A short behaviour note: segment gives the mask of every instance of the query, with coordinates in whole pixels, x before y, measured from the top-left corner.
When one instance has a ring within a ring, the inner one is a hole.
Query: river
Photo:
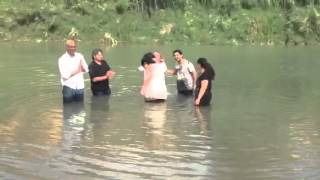
[[[0,179],[217,179],[221,180],[238,179],[320,179],[320,91],[319,74],[320,68],[319,47],[230,47],[200,46],[120,46],[113,48],[104,48],[106,59],[116,74],[111,83],[112,95],[108,97],[91,97],[89,75],[85,75],[86,90],[84,104],[75,103],[63,106],[57,59],[65,52],[63,43],[0,43]],[[169,68],[174,66],[172,51],[178,47],[184,51],[185,57],[194,63],[198,57],[207,57],[215,69],[217,74],[214,84],[214,96],[212,105],[208,107],[194,108],[192,98],[182,97],[176,94],[175,77],[168,76],[166,80],[169,93],[168,100],[164,103],[145,103],[139,93],[142,82],[142,73],[137,70],[142,56],[147,51],[159,50],[163,55]],[[85,55],[87,63],[91,61],[90,56],[91,50],[101,44],[80,42],[78,50]]]

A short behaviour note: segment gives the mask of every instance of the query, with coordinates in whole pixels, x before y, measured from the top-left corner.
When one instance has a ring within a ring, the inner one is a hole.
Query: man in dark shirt
[[[92,61],[89,65],[89,73],[91,81],[91,89],[94,96],[101,95],[109,95],[111,92],[109,85],[109,79],[113,77],[114,73],[111,69],[107,62],[103,59],[103,52],[101,49],[97,48],[92,51]]]

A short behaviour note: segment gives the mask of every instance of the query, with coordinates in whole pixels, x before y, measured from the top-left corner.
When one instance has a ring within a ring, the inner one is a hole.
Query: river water
[[[319,74],[320,68],[319,47],[299,47],[295,48],[271,47],[240,47],[178,46],[185,52],[185,56],[193,62],[200,56],[207,57],[215,68],[217,75],[214,84],[214,96],[213,103],[210,107],[194,108],[192,99],[176,95],[175,87],[175,77],[167,77],[166,81],[169,93],[168,100],[164,103],[145,103],[139,93],[143,74],[137,70],[142,56],[147,51],[159,50],[166,59],[168,67],[174,67],[174,61],[171,53],[177,46],[121,46],[104,51],[106,58],[116,75],[111,81],[112,96],[95,98],[91,96],[90,83],[86,74],[86,91],[84,103],[63,106],[57,63],[59,56],[64,53],[63,43],[42,44],[24,43],[1,43],[0,51],[0,179],[217,179],[221,180],[238,179],[320,179],[320,91]],[[79,50],[89,63],[91,49],[101,45],[80,43]]]

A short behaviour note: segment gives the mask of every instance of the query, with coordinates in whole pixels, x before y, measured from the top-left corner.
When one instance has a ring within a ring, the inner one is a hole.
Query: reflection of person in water
[[[168,136],[167,135],[168,128],[164,127],[166,123],[167,115],[166,117],[167,108],[167,104],[165,103],[150,103],[144,105],[144,123],[147,128],[146,137],[146,146],[153,149],[166,149],[169,147],[173,147]]]
[[[198,122],[199,122],[200,131],[201,135],[203,133],[207,134],[210,130],[210,126],[209,125],[211,120],[212,122],[211,115],[212,111],[211,111],[210,107],[205,107],[201,108],[197,106],[194,110],[195,112],[195,116]]]
[[[90,134],[90,141],[92,141],[96,143],[105,142],[105,135],[109,133],[110,132],[108,127],[109,123],[108,118],[110,118],[109,109],[109,102],[110,96],[92,96],[91,98],[89,115],[88,120],[87,133]]]
[[[161,131],[165,122],[166,118],[166,103],[153,103],[155,104],[145,105],[145,109],[144,115],[147,120],[146,123],[153,129],[157,129]]]
[[[103,96],[99,97],[95,96],[92,96],[91,99],[91,104],[90,117],[90,121],[93,122],[97,122],[102,120],[105,119],[106,115],[104,115],[108,112],[109,108],[109,102],[110,96]]]
[[[85,114],[84,110],[84,106],[83,102],[77,102],[79,103],[69,104],[64,104],[63,107],[63,116],[64,122],[69,124],[76,123],[76,121],[84,121]]]
[[[64,104],[63,109],[63,115],[64,125],[63,129],[64,133],[64,144],[65,144],[67,148],[71,148],[75,143],[76,142],[80,142],[81,138],[81,134],[84,129],[84,125],[86,117],[86,114],[84,110],[84,106],[83,102],[75,102],[77,103],[68,104]]]

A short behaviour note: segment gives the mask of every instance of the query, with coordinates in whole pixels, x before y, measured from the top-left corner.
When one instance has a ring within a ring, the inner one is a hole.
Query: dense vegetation
[[[60,40],[69,36],[77,36],[81,39],[96,41],[97,40],[106,40],[111,37],[123,43],[172,43],[179,42],[184,43],[217,45],[226,44],[263,44],[267,45],[280,44],[318,44],[320,40],[320,0],[31,0],[1,0],[0,5],[0,40],[4,41],[21,40],[35,40],[39,42],[50,40]]]

